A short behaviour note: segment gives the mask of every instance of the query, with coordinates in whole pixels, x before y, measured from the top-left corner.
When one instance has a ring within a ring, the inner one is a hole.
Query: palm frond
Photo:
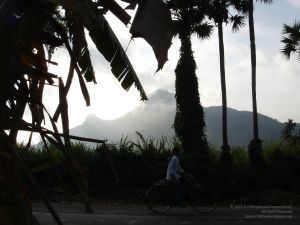
[[[208,23],[210,22],[206,22],[204,23],[198,24],[192,27],[192,32],[196,33],[199,38],[204,39],[209,39],[211,37],[213,30],[214,26],[210,24]]]
[[[284,35],[281,41],[284,45],[282,49],[281,48],[281,52],[284,57],[289,60],[292,53],[298,52],[298,60],[300,60],[300,21],[295,21],[293,25],[289,26],[291,25],[284,24],[282,34]]]
[[[291,55],[291,53],[296,52],[296,46],[293,40],[292,40],[288,38],[285,37],[280,41],[285,44],[284,45],[282,49],[281,50],[282,55],[287,59],[289,60]]]
[[[235,15],[230,17],[230,21],[232,24],[232,31],[235,32],[239,31],[241,28],[245,26],[245,16],[239,15]]]
[[[290,35],[288,36],[292,39],[298,40],[296,39],[300,38],[300,21],[295,21],[293,25],[289,25],[285,24],[283,26],[283,32],[281,32],[285,35]]]
[[[255,9],[255,5],[253,2],[252,6],[249,1],[250,0],[244,0],[240,1],[240,4],[238,9],[236,10],[246,16],[248,16],[248,15],[251,9],[251,11],[254,11]],[[236,0],[238,1],[240,0]]]
[[[281,50],[282,55],[288,60],[290,59],[291,53],[295,51],[295,49],[293,47],[289,46],[284,46]]]

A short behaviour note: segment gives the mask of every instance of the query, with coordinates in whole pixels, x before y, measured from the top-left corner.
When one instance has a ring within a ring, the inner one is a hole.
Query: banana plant
[[[110,65],[112,73],[126,91],[134,84],[140,94],[142,100],[148,100],[145,92],[129,60],[120,43],[103,14],[110,10],[120,21],[127,25],[132,17],[113,0],[38,0],[34,1],[28,0],[3,0],[0,4],[0,128],[0,188],[1,192],[0,211],[0,224],[19,224],[17,225],[39,224],[32,214],[31,201],[21,183],[18,170],[20,166],[30,178],[41,194],[47,207],[58,224],[62,224],[42,189],[38,184],[16,151],[16,138],[20,130],[39,133],[43,141],[50,143],[62,151],[68,163],[72,175],[85,198],[87,211],[91,211],[87,194],[87,187],[82,169],[70,152],[72,137],[69,133],[69,125],[67,96],[75,74],[78,78],[81,91],[87,105],[90,105],[90,98],[87,87],[86,82],[97,82],[91,59],[85,35],[86,30],[97,48]],[[51,55],[55,49],[62,46],[66,48],[70,57],[69,71],[65,83],[59,75],[48,72],[48,66],[57,63],[51,60]],[[59,91],[59,99],[56,111],[52,116],[47,110],[43,97],[46,84]],[[24,118],[25,109],[29,109],[31,116],[31,120],[27,122]],[[63,133],[58,133],[57,122],[60,116]],[[51,124],[53,129],[48,129],[43,125],[47,119]],[[95,142],[104,143],[104,141],[88,139]],[[127,1],[133,5],[135,1]],[[28,146],[31,140],[30,136]]]

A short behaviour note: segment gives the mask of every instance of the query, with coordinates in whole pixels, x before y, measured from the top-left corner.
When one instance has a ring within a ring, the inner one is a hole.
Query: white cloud
[[[293,6],[300,7],[300,1],[298,0],[286,0]]]

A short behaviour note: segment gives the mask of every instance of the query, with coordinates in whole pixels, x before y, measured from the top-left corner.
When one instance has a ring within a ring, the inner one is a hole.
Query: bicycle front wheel
[[[156,213],[160,213],[160,214],[164,213],[170,209],[171,207],[169,202],[167,198],[166,197],[167,191],[167,187],[162,185],[152,185],[148,190],[146,194],[146,202],[148,209]]]
[[[199,213],[209,213],[215,210],[217,206],[217,195],[215,191],[209,188],[203,186],[197,185],[198,186],[194,187],[191,193],[191,205],[194,210]]]

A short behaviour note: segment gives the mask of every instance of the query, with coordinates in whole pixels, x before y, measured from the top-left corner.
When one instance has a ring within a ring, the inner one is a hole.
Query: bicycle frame
[[[187,180],[187,184],[185,186],[183,203],[190,206],[199,213],[208,213],[213,211],[216,209],[217,201],[217,197],[215,192],[211,189],[200,185],[196,183],[191,175],[189,175]],[[174,206],[178,206],[177,202],[176,191],[174,183],[164,180],[160,180],[160,181],[153,184],[147,191],[145,198],[148,208],[152,211],[156,213],[164,213]]]

